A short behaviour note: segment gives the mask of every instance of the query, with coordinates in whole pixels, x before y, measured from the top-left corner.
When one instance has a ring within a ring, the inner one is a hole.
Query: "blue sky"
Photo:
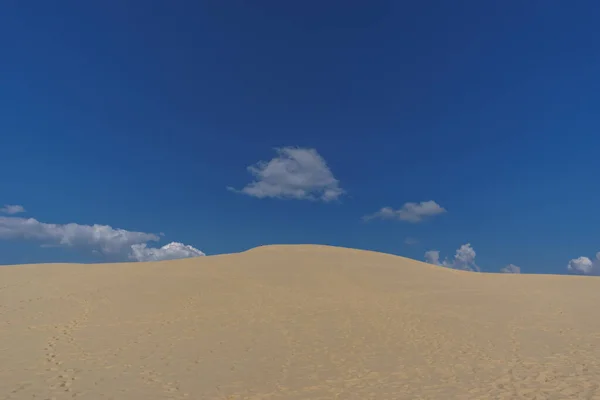
[[[0,225],[0,264],[47,262],[93,262],[120,259],[133,243],[151,259],[153,248],[177,241],[210,255],[244,250],[258,245],[280,243],[319,243],[383,251],[423,260],[427,251],[435,250],[453,266],[455,251],[468,242],[476,253],[476,264],[484,271],[496,271],[512,263],[528,273],[566,273],[569,260],[584,256],[596,268],[595,254],[599,251],[600,201],[599,171],[600,119],[600,32],[597,28],[598,2],[413,2],[370,1],[290,2],[137,2],[109,1],[94,5],[88,2],[62,1],[29,3],[9,2],[0,14],[0,32],[2,39],[0,131],[1,167],[0,204],[24,206],[26,213],[4,213]],[[413,202],[412,213],[425,213],[417,222],[396,211]],[[389,206],[388,218],[366,218]],[[81,227],[96,224],[127,231],[114,231]],[[265,179],[254,192],[243,188]],[[106,251],[117,242],[118,251]]]

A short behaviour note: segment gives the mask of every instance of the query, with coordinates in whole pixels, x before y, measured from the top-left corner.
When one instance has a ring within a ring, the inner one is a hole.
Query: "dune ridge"
[[[59,264],[0,267],[0,399],[441,399],[600,399],[600,321],[597,311],[600,300],[600,278],[544,275],[486,274],[452,270],[392,255],[368,251],[317,245],[277,245],[259,247],[240,253],[171,261],[111,264]]]

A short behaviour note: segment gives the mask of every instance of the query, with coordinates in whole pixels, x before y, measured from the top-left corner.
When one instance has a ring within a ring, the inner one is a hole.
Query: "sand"
[[[358,399],[600,399],[600,279],[592,277],[486,274],[450,270],[399,257],[372,252],[322,246],[265,246],[243,253],[164,262],[84,265],[60,264],[0,267],[0,399]]]

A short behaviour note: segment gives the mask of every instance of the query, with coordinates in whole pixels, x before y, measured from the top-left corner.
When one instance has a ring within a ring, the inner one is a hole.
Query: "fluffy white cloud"
[[[507,273],[520,274],[521,272],[521,268],[513,264],[510,264],[500,269],[500,272],[503,273]]]
[[[480,268],[476,265],[475,261],[476,253],[470,244],[468,243],[463,245],[457,250],[454,258],[451,262],[445,261],[445,265],[452,268],[459,269],[475,271],[480,271]]]
[[[138,261],[151,261],[170,260],[175,259],[196,257],[205,255],[203,252],[189,245],[185,245],[178,242],[173,242],[159,248],[150,248],[145,244],[136,244],[131,246],[132,250],[128,258]]]
[[[26,212],[23,206],[19,205],[3,205],[5,206],[0,208],[0,212],[8,214],[14,214]]]
[[[75,246],[90,247],[107,254],[118,253],[134,244],[143,243],[150,241],[158,241],[159,237],[155,234],[115,229],[107,225],[82,225],[74,223],[62,224],[50,224],[41,222],[33,218],[5,217],[0,217],[0,239],[20,239],[37,240],[49,244],[55,244],[67,246]]]
[[[568,264],[567,268],[570,273],[578,274],[591,275],[600,275],[600,252],[598,252],[594,261],[587,257],[582,256],[575,259],[570,260]]]
[[[423,201],[419,203],[409,202],[405,203],[400,209],[395,210],[390,207],[384,207],[375,213],[362,218],[365,220],[377,219],[395,219],[408,222],[415,223],[421,222],[425,218],[431,217],[445,213],[447,211],[433,200],[428,201]]]
[[[32,218],[8,217],[0,217],[0,239],[12,239],[35,240],[41,242],[43,247],[51,247],[60,246],[88,248],[91,252],[114,256],[121,256],[140,261],[149,260],[170,259],[199,256],[205,254],[194,247],[174,242],[160,248],[148,248],[146,243],[152,241],[159,241],[159,236],[152,233],[139,232],[113,228],[107,225],[82,225],[74,223],[62,224],[54,224],[44,223]]]
[[[430,250],[425,252],[425,261],[428,263],[436,265],[441,265],[440,260],[440,252],[436,250]]]
[[[277,149],[278,156],[268,162],[262,161],[247,168],[250,173],[254,176],[255,180],[240,190],[228,187],[231,191],[240,192],[258,198],[283,198],[307,200],[320,200],[326,202],[335,200],[345,193],[324,160],[314,149],[286,147]]]
[[[476,253],[470,243],[468,243],[459,247],[456,251],[454,258],[449,260],[447,258],[440,262],[440,252],[436,250],[430,250],[424,253],[425,262],[432,264],[455,269],[480,272],[480,267],[475,263]],[[500,269],[500,273],[512,273],[517,274],[521,273],[521,268],[513,264],[510,264]]]
[[[475,262],[476,252],[469,243],[463,245],[458,249],[456,251],[455,257],[451,260],[446,259],[442,262],[440,262],[440,258],[439,251],[433,250],[427,251],[425,254],[425,258],[426,262],[437,265],[445,266],[445,267],[470,271],[480,271],[480,269]]]

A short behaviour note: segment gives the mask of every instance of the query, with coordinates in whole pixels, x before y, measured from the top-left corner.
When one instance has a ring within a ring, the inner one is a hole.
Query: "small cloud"
[[[173,242],[159,248],[150,248],[145,244],[136,244],[131,246],[132,250],[128,258],[138,261],[154,261],[167,260],[205,256],[203,252],[191,246],[176,242]]]
[[[418,244],[420,242],[417,239],[409,237],[408,237],[404,240],[404,244],[410,246]]]
[[[456,251],[454,258],[451,260],[446,259],[442,262],[440,262],[440,256],[439,251],[433,250],[427,251],[425,254],[425,261],[431,264],[443,266],[450,268],[471,271],[475,271],[479,272],[480,270],[479,266],[475,262],[476,253],[469,242],[463,245],[458,249]]]
[[[25,208],[21,205],[4,205],[4,207],[0,208],[0,212],[12,215],[14,214],[21,213],[25,212]]]
[[[424,256],[426,262],[435,265],[442,265],[440,262],[440,252],[436,250],[428,250],[430,251],[426,251]]]
[[[390,207],[384,207],[375,213],[362,218],[366,221],[374,219],[394,219],[414,223],[422,222],[425,218],[429,218],[448,212],[435,201],[431,200],[429,201],[423,201],[419,203],[409,202],[405,203],[400,209],[395,210]]]
[[[227,186],[228,190],[259,198],[273,198],[307,200],[317,200],[325,202],[329,202],[337,199],[345,193],[324,160],[315,149],[305,148],[286,147],[276,149],[278,156],[267,162],[261,161],[246,168],[256,179],[240,190]]]
[[[600,252],[598,252],[594,260],[584,256],[574,259],[570,260],[568,264],[567,269],[570,273],[576,274],[589,275],[600,275]]]
[[[40,248],[58,248],[62,247],[61,245],[57,244],[49,244],[45,243],[40,245]],[[96,250],[92,250],[92,252],[97,252]]]
[[[510,264],[500,269],[501,274],[502,273],[506,273],[519,274],[521,273],[521,268],[513,264]]]
[[[466,243],[468,244],[463,245],[457,250],[453,261],[446,266],[457,269],[469,270],[474,271],[480,271],[480,269],[475,263],[476,252],[472,247],[470,243]]]

